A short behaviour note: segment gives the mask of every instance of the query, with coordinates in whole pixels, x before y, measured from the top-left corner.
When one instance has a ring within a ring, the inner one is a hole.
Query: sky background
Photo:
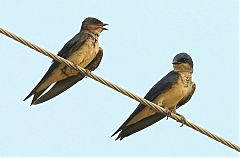
[[[238,0],[146,0],[123,0],[119,1],[107,0],[103,1],[95,0],[76,1],[52,0],[33,1],[27,0],[0,0],[0,26],[56,54],[68,40],[78,33],[82,22],[86,17],[93,16],[109,24],[108,31],[101,33],[100,44],[104,51],[104,55],[101,65],[94,73],[138,95],[143,97],[151,87],[172,69],[171,63],[174,56],[181,52],[186,52],[193,57],[194,69],[193,79],[197,86],[195,93],[191,100],[178,111],[190,121],[234,143],[239,144],[239,138],[238,65]],[[237,152],[185,126],[180,128],[178,123],[172,119],[160,121],[152,126],[120,141],[116,141],[110,137],[127,118],[137,106],[137,102],[90,79],[86,78],[70,89],[57,97],[45,103],[30,107],[31,98],[23,103],[23,100],[39,81],[48,69],[51,63],[51,59],[40,54],[35,51],[0,34],[1,75],[0,80],[1,93],[0,112],[0,156],[154,156],[226,156],[237,157]]]

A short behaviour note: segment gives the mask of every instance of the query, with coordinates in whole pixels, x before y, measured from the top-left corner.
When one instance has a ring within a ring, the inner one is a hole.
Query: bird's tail
[[[52,88],[39,98],[36,99],[33,103],[33,105],[39,104],[51,99],[65,91],[84,78],[84,75],[80,74],[79,75],[73,76],[57,82]]]

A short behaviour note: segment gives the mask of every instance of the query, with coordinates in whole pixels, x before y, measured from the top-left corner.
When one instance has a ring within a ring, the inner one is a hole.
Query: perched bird
[[[174,69],[170,72],[151,88],[144,98],[164,108],[168,111],[169,115],[171,112],[181,116],[183,123],[186,119],[180,114],[176,113],[176,109],[188,102],[192,96],[195,90],[196,86],[192,80],[193,66],[193,62],[191,57],[186,53],[180,53],[175,56],[172,63]],[[126,137],[135,133],[151,125],[164,118],[166,115],[158,112],[149,107],[142,104],[139,104],[137,108],[134,111],[129,117],[112,136],[120,132],[116,139],[116,140],[120,139],[121,140]]]
[[[104,26],[108,25],[93,17],[87,17],[83,22],[79,33],[74,36],[73,38],[68,41],[58,53],[58,55],[74,63],[75,64],[92,71],[96,69],[100,63],[103,55],[103,51],[101,47],[99,47],[98,39],[100,34],[103,30],[108,30]],[[46,73],[40,81],[36,86],[24,100],[24,101],[33,95],[33,98],[31,104],[32,105],[38,104],[46,101],[54,97],[63,92],[72,86],[76,83],[85,77],[77,71],[69,67],[62,63],[55,61],[54,60],[52,64]],[[43,94],[50,86],[52,86],[50,90]]]

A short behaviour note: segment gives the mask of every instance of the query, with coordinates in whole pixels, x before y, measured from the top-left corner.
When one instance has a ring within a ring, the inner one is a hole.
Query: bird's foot
[[[177,122],[181,122],[180,128],[181,127],[186,123],[186,120],[184,116],[180,114],[176,113],[174,113],[180,117],[180,121]]]
[[[165,108],[166,112],[166,118],[167,116],[166,120],[168,120],[168,117],[171,117],[171,111],[169,109]]]

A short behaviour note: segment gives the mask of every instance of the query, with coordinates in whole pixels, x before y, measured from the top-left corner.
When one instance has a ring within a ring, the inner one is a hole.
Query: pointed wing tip
[[[120,142],[123,138],[118,135],[118,136],[115,140],[115,141],[119,140]]]
[[[118,130],[112,134],[111,137],[115,136],[119,131]],[[115,141],[118,140],[118,136],[115,140]]]
[[[38,99],[34,101],[33,100],[32,105],[36,105],[42,103],[38,101]]]
[[[112,134],[111,137],[112,137],[118,133],[119,131],[118,130]]]
[[[31,106],[33,105],[37,105],[42,103],[48,100],[42,100],[44,101],[40,100],[39,99],[41,99],[41,97],[38,99],[36,100],[34,100],[32,101]]]
[[[124,138],[122,138],[118,135],[116,139],[115,137],[115,141],[120,140],[120,141]],[[115,135],[110,136],[113,137]]]
[[[25,101],[31,97],[31,95],[28,95],[27,97],[22,100]],[[33,99],[30,105],[31,106],[34,104],[33,101]]]
[[[30,105],[31,106],[35,105],[34,101],[33,103],[32,101]]]
[[[22,100],[25,101],[32,96],[30,95],[29,95]]]
[[[41,101],[40,103],[38,99],[34,99],[34,97],[30,105],[31,106],[32,106],[42,103]]]
[[[124,137],[125,136],[121,135],[121,133],[120,133],[115,140],[116,142],[117,140],[121,141]]]
[[[118,133],[119,132],[120,132],[116,139],[115,140],[115,141],[120,140],[120,141],[125,137],[123,136],[122,135],[120,131],[122,130],[117,130],[116,132],[111,135],[111,137],[112,137]]]
[[[29,105],[32,106],[39,104],[34,102]]]

